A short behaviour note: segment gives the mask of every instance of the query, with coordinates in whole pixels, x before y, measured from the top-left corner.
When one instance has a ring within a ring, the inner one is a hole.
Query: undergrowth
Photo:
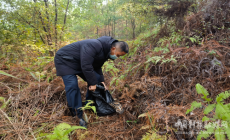
[[[225,140],[227,135],[228,138],[230,138],[230,103],[226,104],[225,104],[224,100],[230,97],[230,91],[226,91],[221,93],[217,95],[215,103],[211,104],[212,99],[207,97],[209,94],[207,90],[202,86],[199,84],[197,84],[196,87],[197,93],[203,95],[203,97],[200,97],[205,100],[202,102],[197,102],[195,100],[192,104],[191,108],[187,110],[186,114],[187,114],[193,111],[194,109],[202,107],[206,107],[205,108],[203,112],[205,115],[202,119],[202,121],[208,123],[203,127],[207,130],[205,131],[201,131],[197,137],[198,140],[201,140],[202,137],[206,139],[211,135],[214,134],[216,139],[217,140]],[[213,114],[212,117],[209,117],[209,114]],[[215,115],[214,113],[215,111]]]

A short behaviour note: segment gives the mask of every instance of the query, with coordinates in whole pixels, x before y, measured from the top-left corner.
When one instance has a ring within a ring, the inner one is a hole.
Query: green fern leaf
[[[50,134],[52,135],[47,135],[46,138],[48,138],[50,140],[55,140],[59,139],[57,135]]]
[[[208,96],[209,94],[207,90],[201,85],[199,84],[200,83],[196,84],[196,89],[198,94],[203,94],[204,96]]]
[[[211,120],[207,117],[205,115],[202,119],[202,122]]]
[[[195,101],[191,103],[191,108],[186,111],[186,115],[187,114],[193,111],[194,109],[202,107],[201,103],[199,103]]]
[[[223,120],[227,120],[230,121],[230,110],[227,105],[224,105],[220,103],[217,103],[215,112],[218,118]]]
[[[209,137],[210,134],[206,132],[208,131],[200,131],[197,137],[197,140],[201,140],[201,138],[205,138],[205,139]]]
[[[225,134],[223,130],[224,129],[218,128],[215,130],[215,136],[216,140],[225,140]]]
[[[68,124],[66,123],[63,123],[59,124],[59,125],[55,127],[55,129],[60,130],[64,130],[72,127]]]
[[[194,43],[196,42],[196,38],[191,37],[189,38],[193,44]]]
[[[56,129],[54,127],[53,135],[55,135],[60,138],[63,136],[64,132],[64,130]]]
[[[225,98],[226,99],[230,97],[230,92],[228,91],[224,91],[226,92],[223,92],[219,94],[218,95],[216,98],[217,103],[218,102],[222,102]]]
[[[206,100],[208,102],[212,101],[212,99],[211,98],[207,98],[207,97],[209,94],[207,90],[201,85],[199,83],[197,84],[196,85],[196,89],[198,94],[202,94],[204,96],[202,98]]]
[[[204,114],[208,114],[214,109],[216,105],[214,104],[210,104],[212,105],[209,105],[205,108],[204,113]]]
[[[226,128],[224,128],[227,136],[229,140],[230,138],[230,128],[228,127]]]
[[[74,130],[79,129],[87,129],[85,127],[79,126],[72,126],[72,127],[65,131],[64,134],[65,135],[67,135]]]

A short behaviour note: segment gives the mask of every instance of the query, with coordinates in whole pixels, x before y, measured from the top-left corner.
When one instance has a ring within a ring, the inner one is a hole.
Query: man
[[[91,39],[79,41],[65,46],[58,50],[55,56],[55,65],[57,73],[57,76],[62,76],[63,81],[64,81],[67,100],[72,116],[76,116],[77,115],[80,120],[80,125],[86,127],[86,123],[82,117],[83,111],[79,108],[83,106],[82,105],[81,95],[80,90],[78,86],[78,81],[76,75],[80,76],[83,80],[87,81],[89,87],[86,96],[86,100],[91,100],[92,98],[89,91],[96,91],[96,84],[103,83],[106,90],[107,88],[104,82],[104,78],[101,66],[102,67],[105,61],[109,59],[115,60],[119,57],[124,55],[129,52],[129,48],[126,42],[116,40],[108,36],[104,36],[97,39]]]

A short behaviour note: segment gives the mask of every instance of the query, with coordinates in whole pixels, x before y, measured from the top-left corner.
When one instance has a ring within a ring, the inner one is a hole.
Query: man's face
[[[125,55],[126,53],[122,51],[118,48],[112,47],[111,50],[110,54],[112,55],[116,55],[118,57]]]

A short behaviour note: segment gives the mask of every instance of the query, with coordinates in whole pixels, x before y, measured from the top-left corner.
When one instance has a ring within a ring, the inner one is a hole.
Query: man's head
[[[119,57],[124,55],[129,52],[129,48],[127,43],[123,41],[118,41],[120,42],[114,42],[112,45],[110,53],[110,58],[114,60]]]

